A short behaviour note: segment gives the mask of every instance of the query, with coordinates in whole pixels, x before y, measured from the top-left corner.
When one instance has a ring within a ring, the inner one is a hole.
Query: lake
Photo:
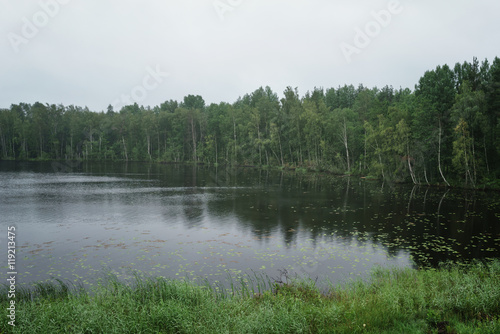
[[[2,250],[0,279],[5,282],[8,270],[6,248],[8,226],[16,226],[16,265],[18,284],[57,278],[90,286],[112,273],[124,280],[130,279],[134,273],[195,280],[224,281],[230,276],[253,275],[279,276],[284,269],[290,274],[341,284],[352,278],[365,277],[374,266],[407,267],[435,266],[442,261],[465,261],[500,257],[500,193],[421,186],[385,184],[356,177],[338,177],[321,174],[308,174],[257,169],[131,163],[43,162],[5,162],[0,162],[0,243]]]

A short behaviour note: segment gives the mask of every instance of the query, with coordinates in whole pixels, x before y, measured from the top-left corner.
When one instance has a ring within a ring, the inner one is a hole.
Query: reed
[[[0,333],[366,333],[458,333],[467,332],[500,333],[500,259],[485,263],[478,262],[466,265],[448,264],[436,269],[417,270],[376,268],[368,281],[354,281],[341,285],[330,284],[328,291],[320,291],[315,281],[295,278],[283,271],[275,279],[256,272],[235,278],[228,274],[225,282],[205,280],[199,285],[187,280],[175,280],[137,275],[130,281],[124,282],[111,275],[91,291],[84,291],[82,286],[58,280],[34,284],[31,288],[17,289],[16,294],[16,327],[11,327],[5,319],[0,322]],[[0,307],[5,310],[9,302],[7,298],[7,285],[2,285],[0,293]]]

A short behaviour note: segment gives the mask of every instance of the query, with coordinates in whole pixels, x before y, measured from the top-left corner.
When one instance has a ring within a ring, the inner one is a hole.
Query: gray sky
[[[36,1],[0,0],[0,108],[8,108],[13,102],[41,103],[87,106],[94,111],[106,110],[109,104],[119,107],[130,102],[152,107],[170,99],[181,101],[188,94],[200,94],[207,103],[234,102],[237,98],[262,86],[269,86],[281,96],[287,86],[298,87],[300,95],[316,87],[328,88],[346,84],[382,87],[388,85],[412,89],[424,72],[446,63],[450,65],[477,57],[481,61],[500,56],[500,1],[494,0],[459,1],[402,0],[398,1],[384,0],[357,1],[337,0],[145,0],[42,0]]]

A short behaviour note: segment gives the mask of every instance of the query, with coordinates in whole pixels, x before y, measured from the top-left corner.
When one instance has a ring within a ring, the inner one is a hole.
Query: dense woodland
[[[297,88],[286,87],[282,99],[268,87],[259,89],[238,99],[235,103],[206,104],[201,96],[187,95],[181,102],[170,100],[156,107],[145,107],[134,104],[115,111],[110,105],[105,112],[94,112],[82,107],[36,103],[32,105],[24,103],[14,104],[8,109],[0,109],[0,159],[32,160],[104,160],[186,162],[214,164],[273,166],[319,170],[342,174],[357,174],[400,182],[454,184],[475,187],[497,183],[500,170],[500,58],[496,57],[490,65],[489,60],[458,63],[453,67],[445,65],[426,72],[420,79],[414,90],[406,89],[353,87],[352,85],[329,89],[317,88],[301,97]]]

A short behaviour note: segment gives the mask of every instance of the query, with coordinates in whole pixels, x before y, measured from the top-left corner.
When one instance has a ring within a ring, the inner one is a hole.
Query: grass
[[[10,326],[4,317],[0,324],[0,333],[371,333],[500,333],[500,259],[484,264],[478,262],[466,265],[445,265],[438,269],[415,270],[411,269],[375,269],[369,282],[355,281],[343,286],[331,285],[328,291],[320,291],[315,282],[291,279],[287,272],[281,272],[280,277],[273,279],[254,273],[242,279],[228,278],[230,288],[225,290],[220,283],[208,283],[197,285],[188,281],[136,277],[133,284],[128,285],[113,277],[90,292],[83,291],[80,287],[68,285],[59,280],[49,283],[38,283],[33,288],[16,291],[16,327]],[[5,311],[8,306],[7,288],[4,284],[0,293],[0,307]]]

